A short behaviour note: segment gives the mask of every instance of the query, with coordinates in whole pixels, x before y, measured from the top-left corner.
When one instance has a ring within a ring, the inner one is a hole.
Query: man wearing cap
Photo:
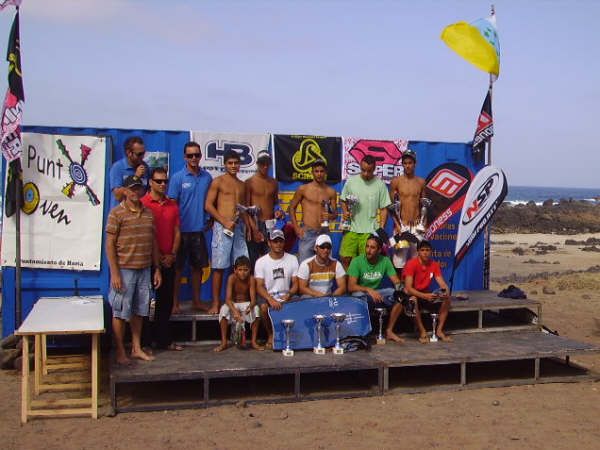
[[[299,239],[298,258],[300,262],[314,255],[315,240],[320,233],[329,233],[329,226],[324,227],[324,223],[335,220],[337,216],[337,192],[331,187],[326,185],[327,167],[325,160],[319,159],[312,164],[312,181],[300,186],[293,196],[289,206],[290,220]],[[303,227],[299,226],[296,214],[296,209],[299,204],[302,209],[302,215]]]
[[[268,151],[263,150],[258,153],[257,158],[257,173],[245,181],[246,189],[246,205],[251,206],[257,206],[259,209],[258,217],[254,220],[249,220],[250,230],[250,234],[247,245],[252,268],[253,268],[257,259],[269,252],[267,230],[274,228],[276,221],[285,219],[285,214],[279,206],[278,188],[278,184],[276,180],[270,176],[269,171],[272,164],[272,159]]]
[[[156,290],[160,287],[162,279],[159,264],[159,252],[155,237],[153,216],[151,212],[145,208],[140,201],[145,189],[143,184],[137,176],[129,176],[124,182],[122,192],[125,198],[121,203],[110,211],[106,227],[106,251],[109,264],[111,287],[109,293],[109,302],[112,308],[112,324],[116,345],[116,358],[118,364],[129,364],[131,361],[127,355],[124,346],[125,323],[130,322],[132,340],[131,357],[148,361],[155,358],[144,352],[141,346],[141,335],[143,320],[149,313],[151,284]],[[153,275],[151,273],[151,266],[155,267]]]
[[[138,136],[134,136],[127,139],[124,144],[125,157],[115,162],[111,167],[109,177],[110,189],[113,194],[110,200],[110,205],[111,209],[119,203],[124,197],[123,181],[130,176],[136,176],[141,180],[144,187],[148,186],[149,167],[144,161],[145,147],[142,138]]]
[[[391,203],[388,191],[383,181],[374,176],[376,161],[372,155],[365,155],[360,164],[361,174],[349,177],[344,186],[340,197],[344,220],[350,221],[350,231],[345,233],[341,243],[339,252],[342,264],[348,268],[353,257],[364,253],[367,239],[376,229],[384,227],[387,220],[387,206]],[[358,198],[358,204],[350,211],[344,200],[351,196]]]
[[[315,255],[301,262],[298,271],[298,276],[299,293],[307,297],[339,296],[345,294],[346,290],[346,273],[341,263],[335,259],[331,258],[332,244],[331,238],[326,234],[322,234],[317,237],[315,244]],[[336,287],[334,291],[334,280]]]
[[[200,302],[200,292],[203,268],[208,266],[208,255],[204,233],[207,227],[209,217],[203,208],[212,178],[208,172],[200,168],[201,148],[196,142],[188,142],[184,146],[185,167],[171,176],[167,195],[178,203],[180,214],[181,243],[175,260],[175,276],[173,302],[173,313],[179,313],[179,295],[182,271],[187,260],[191,267],[192,305],[194,309],[206,311],[208,308]]]
[[[401,160],[403,168],[403,174],[393,178],[390,183],[390,197],[395,201],[399,201],[401,206],[400,211],[401,223],[394,217],[394,234],[398,234],[406,230],[401,229],[403,225],[413,231],[418,223],[420,215],[420,200],[424,193],[425,179],[415,176],[416,153],[408,148],[402,155]],[[416,255],[416,242],[406,242],[405,247],[392,250],[392,261],[399,276],[401,276],[402,270],[408,260],[412,258]]]
[[[453,339],[444,333],[444,327],[451,304],[448,287],[442,275],[439,263],[431,259],[432,247],[428,241],[423,240],[418,243],[418,255],[407,263],[403,272],[405,284],[404,291],[407,295],[402,300],[407,312],[414,312],[414,320],[419,332],[419,342],[424,343],[430,342],[421,318],[420,311],[425,310],[431,312],[440,313],[436,331],[437,336],[444,342],[449,342]],[[440,289],[431,293],[431,283],[434,278]]]
[[[267,348],[272,348],[273,336],[273,331],[268,312],[269,307],[278,310],[283,302],[287,301],[298,292],[298,281],[297,276],[298,262],[296,257],[284,251],[284,234],[282,230],[274,229],[269,232],[269,253],[263,256],[256,261],[254,277],[256,281],[256,291],[259,297],[258,302],[260,308],[262,320],[268,336]]]

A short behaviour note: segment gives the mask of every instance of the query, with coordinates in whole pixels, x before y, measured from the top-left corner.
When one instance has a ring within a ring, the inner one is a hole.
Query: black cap
[[[432,246],[430,242],[426,240],[421,240],[417,245],[417,250],[419,250],[422,248],[428,248],[432,249]]]
[[[402,162],[405,158],[412,158],[416,163],[416,154],[413,150],[409,149],[405,150],[407,151],[404,151],[401,157]]]
[[[138,186],[140,187],[144,187],[142,180],[138,177],[134,175],[135,176],[128,176],[124,181],[122,186],[126,188],[133,188]]]

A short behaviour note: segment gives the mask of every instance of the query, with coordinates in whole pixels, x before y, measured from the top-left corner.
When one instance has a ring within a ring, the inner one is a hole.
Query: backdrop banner
[[[23,267],[50,269],[90,270],[100,270],[105,181],[106,138],[97,136],[75,136],[29,133],[23,133],[23,149],[21,160],[23,170],[24,196],[21,219],[21,260]],[[2,266],[15,266],[15,219],[4,217],[2,237]]]
[[[396,176],[401,175],[403,171],[401,164],[401,157],[403,152],[407,149],[408,141],[404,139],[382,140],[367,139],[355,137],[343,137],[343,153],[344,157],[343,166],[343,180],[352,175],[360,174],[360,163],[366,155],[371,155],[375,157],[376,161],[376,165],[375,174],[387,184]]]
[[[327,183],[338,183],[341,179],[341,137],[310,136],[300,135],[274,135],[274,140],[276,177],[278,181],[312,181],[312,165],[315,161],[320,159],[325,161],[327,165]]]

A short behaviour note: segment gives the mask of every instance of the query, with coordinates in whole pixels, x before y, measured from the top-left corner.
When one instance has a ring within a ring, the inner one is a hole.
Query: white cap
[[[280,239],[284,240],[285,238],[284,234],[282,230],[276,228],[276,229],[271,230],[269,233],[269,239],[272,240]]]
[[[330,237],[326,234],[322,234],[317,237],[315,242],[315,246],[320,246],[326,243],[332,245],[332,242]]]

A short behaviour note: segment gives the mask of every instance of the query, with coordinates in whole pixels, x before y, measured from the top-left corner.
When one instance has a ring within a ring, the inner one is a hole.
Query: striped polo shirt
[[[152,266],[152,253],[154,238],[154,227],[153,216],[151,211],[140,205],[142,211],[134,212],[129,210],[123,202],[112,209],[109,214],[106,227],[106,233],[116,235],[116,249],[119,268],[132,269],[142,269]]]

